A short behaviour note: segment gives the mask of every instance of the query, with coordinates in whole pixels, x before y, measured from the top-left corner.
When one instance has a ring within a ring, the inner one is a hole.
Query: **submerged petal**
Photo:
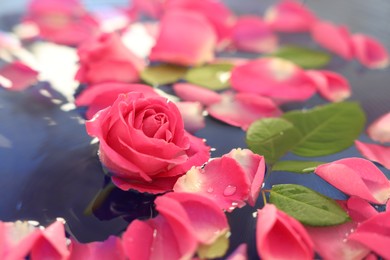
[[[202,105],[198,102],[177,102],[176,105],[180,111],[181,114],[183,118],[184,123],[184,127],[188,132],[193,133],[205,127],[205,120],[203,114],[203,110]]]

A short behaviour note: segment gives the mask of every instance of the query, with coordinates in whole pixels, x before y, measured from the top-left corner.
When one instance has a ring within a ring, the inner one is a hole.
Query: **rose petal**
[[[212,26],[216,33],[218,40],[220,43],[226,40],[230,37],[230,33],[234,20],[234,15],[223,2],[224,1],[206,0],[199,1],[195,0],[168,0],[166,5],[167,10],[182,10],[195,12],[205,17]]]
[[[177,96],[181,98],[181,99],[185,101],[189,101],[200,102],[202,105],[207,106],[218,102],[221,100],[221,96],[217,93],[213,91],[193,84],[187,83],[177,83],[173,85],[173,88]]]
[[[225,156],[235,159],[240,165],[244,171],[249,180],[251,184],[249,197],[248,200],[248,204],[254,207],[263,184],[266,167],[265,166],[265,161],[264,157],[257,154],[254,154],[251,150],[247,149],[234,149]]]
[[[372,205],[365,200],[362,199],[358,197],[353,196],[348,199],[347,204],[348,215],[356,222],[362,222],[374,216],[378,213]]]
[[[230,92],[226,92],[221,95],[222,100],[218,103],[213,104],[206,109],[209,115],[228,124],[240,127],[246,130],[250,124],[257,120],[261,118],[268,117],[273,117],[280,116],[282,112],[281,112],[277,106],[271,99],[257,95],[252,94],[248,93],[240,93],[234,94]]]
[[[1,86],[11,91],[22,91],[29,87],[38,81],[38,72],[26,65],[21,62],[17,61],[6,65],[0,68],[0,86]]]
[[[90,84],[94,84],[111,81],[122,82],[130,82],[137,81],[139,77],[139,73],[145,66],[144,61],[131,52],[124,44],[117,33],[105,33],[91,39],[80,46],[77,51],[80,61],[80,66],[75,77],[79,82]]]
[[[264,20],[269,24],[272,29],[276,31],[287,32],[301,32],[308,31],[316,20],[315,15],[303,5],[301,3],[293,1],[282,1],[276,5],[271,7],[266,11]]]
[[[145,97],[149,97],[158,96],[154,89],[146,85],[140,84],[111,83],[101,83],[103,84],[98,84],[87,87],[76,99],[75,102],[76,106],[87,106],[86,118],[91,119],[96,112],[109,106],[113,104],[116,99],[117,99],[119,94],[131,92],[138,92],[143,93]]]
[[[193,133],[205,127],[205,120],[203,114],[203,110],[202,105],[198,102],[178,102],[176,104],[179,109],[184,121],[184,127],[188,132]]]
[[[173,10],[166,13],[163,17],[160,24],[160,30],[156,44],[152,49],[149,58],[152,61],[158,61],[183,65],[195,65],[210,61],[214,58],[214,49],[216,42],[216,36],[213,28],[207,20],[201,15],[195,12],[179,10]]]
[[[315,173],[335,187],[350,195],[354,195],[374,203],[381,204],[385,204],[390,195],[390,182],[382,172],[370,161],[360,158],[348,158],[321,165],[316,168]]]
[[[360,224],[357,228],[356,231],[349,236],[350,240],[356,241],[362,244],[381,256],[385,259],[390,259],[390,252],[388,249],[390,242],[390,236],[389,238],[390,230],[390,212],[381,212]]]
[[[361,142],[357,140],[355,142],[355,146],[364,157],[372,161],[374,161],[382,165],[388,169],[390,169],[390,147],[388,147],[376,144],[370,144]]]
[[[311,30],[312,38],[321,46],[348,60],[353,58],[354,52],[352,45],[351,37],[348,28],[344,26],[338,26],[326,21],[317,21],[313,26]]]
[[[306,231],[298,221],[279,210],[273,204],[266,204],[262,209],[257,211],[256,240],[257,252],[262,259],[313,259],[314,254],[313,247],[313,243]]]
[[[181,177],[178,180],[174,187],[174,192],[186,192],[204,195],[212,199],[218,204],[220,208],[229,211],[234,210],[237,206],[242,207],[245,203],[244,201],[248,199],[250,186],[249,180],[244,171],[234,158],[227,157],[223,157],[214,159],[208,163],[206,165],[203,169],[199,167],[194,167]]]
[[[243,243],[244,244],[240,244],[226,259],[227,260],[246,260],[248,259],[247,250],[247,244]]]
[[[186,236],[183,233],[183,237],[175,237],[175,226],[171,226],[167,220],[162,216],[157,216],[156,218],[143,222],[144,221],[135,220],[130,224],[122,236],[123,247],[126,255],[129,259],[149,260],[168,259],[186,259],[190,257],[195,253],[193,248],[185,248],[188,250],[182,250],[179,245],[180,241],[185,241],[185,244],[192,240],[191,236]]]
[[[346,78],[339,74],[331,71],[319,70],[320,71],[310,70],[305,73],[313,80],[314,84],[322,97],[332,102],[339,102],[344,100],[351,96],[351,89],[349,84]]]
[[[388,142],[390,142],[390,112],[381,116],[377,119],[371,124],[369,126],[367,129],[367,133],[372,140],[383,143]]]
[[[387,51],[381,43],[375,39],[369,36],[362,34],[353,34],[351,40],[352,38],[352,44],[354,51],[355,56],[359,61],[361,63],[369,68],[376,69],[381,69],[386,68],[389,64],[389,56]]]
[[[42,231],[42,236],[39,237],[35,243],[31,251],[31,259],[67,259],[70,253],[67,247],[66,239],[65,234],[64,223],[61,221],[56,221]]]
[[[193,234],[201,244],[211,244],[215,242],[219,236],[224,235],[229,228],[226,216],[220,209],[219,205],[217,204],[211,199],[201,195],[191,193],[175,192],[171,192],[157,198],[155,202],[158,211],[164,216],[172,216],[180,217],[182,223],[191,228]],[[170,209],[169,205],[175,205],[174,201],[176,204],[177,211]],[[181,206],[182,210],[177,206]]]
[[[355,231],[357,224],[353,222],[348,222],[343,224],[334,226],[326,227],[306,227],[307,230],[311,238],[314,243],[314,248],[317,253],[324,259],[362,259],[369,254],[370,250],[361,244],[349,239],[349,235]]]
[[[236,66],[232,71],[231,79],[231,84],[234,89],[241,92],[255,93],[266,96],[287,101],[302,101],[311,97],[316,91],[315,87],[310,79],[303,70],[290,61],[277,58],[260,58],[262,59],[253,60],[241,65]]]
[[[122,247],[122,243],[120,238],[111,235],[108,239],[102,242],[95,242],[84,244],[79,243],[73,239],[71,239],[69,260],[76,260],[81,259],[85,260],[102,259],[112,259],[125,260],[124,252]]]
[[[232,30],[232,40],[233,44],[238,50],[263,53],[264,52],[271,52],[276,49],[278,44],[278,40],[276,36],[262,19],[256,16],[241,16],[236,22]]]

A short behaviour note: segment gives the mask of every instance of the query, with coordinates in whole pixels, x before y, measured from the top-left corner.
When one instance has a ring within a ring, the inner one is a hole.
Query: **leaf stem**
[[[265,193],[267,191],[263,190],[261,191],[264,204],[265,206],[267,203],[267,201]]]

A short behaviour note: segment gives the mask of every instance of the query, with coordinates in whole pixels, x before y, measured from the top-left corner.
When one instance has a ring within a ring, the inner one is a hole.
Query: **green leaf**
[[[312,157],[328,155],[341,151],[351,146],[363,130],[365,123],[365,115],[359,104],[350,102],[336,103],[318,107],[308,110],[292,111],[284,114],[282,117],[292,123],[299,131],[302,137],[293,147],[292,152],[300,156]]]
[[[270,54],[270,56],[282,58],[290,61],[298,65],[303,68],[310,69],[316,69],[321,68],[325,66],[329,63],[331,59],[331,55],[325,52],[311,49],[309,48],[293,45],[287,45],[280,48],[274,52]]]
[[[272,166],[272,171],[282,171],[286,172],[303,173],[308,173],[313,172],[316,167],[322,164],[324,164],[324,162],[312,161],[296,161],[290,160],[292,161],[286,160],[288,161],[280,161],[274,164],[273,168]]]
[[[155,86],[164,85],[174,83],[183,78],[186,73],[188,69],[188,68],[170,64],[162,64],[160,65],[148,67],[144,70],[141,73],[141,79],[148,84]]]
[[[254,122],[249,128],[247,132],[246,138],[246,142],[248,146],[252,151],[256,153],[264,156],[268,164],[273,164],[296,144],[297,140],[301,139],[300,133],[294,128],[293,124],[286,120],[281,118],[266,118]]]
[[[348,214],[333,200],[319,193],[301,185],[291,184],[282,184],[278,185],[274,185],[270,193],[270,202],[278,208],[299,221],[303,224],[313,226],[328,226],[341,224],[350,220]]]
[[[234,66],[232,64],[224,63],[218,63],[216,64],[211,64],[199,67],[195,67],[190,69],[185,76],[185,80],[191,83],[213,90],[219,90],[228,88],[230,84],[229,82],[231,71]]]

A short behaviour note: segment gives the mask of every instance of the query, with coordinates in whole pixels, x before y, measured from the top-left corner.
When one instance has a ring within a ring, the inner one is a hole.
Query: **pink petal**
[[[108,239],[102,242],[94,242],[85,244],[81,244],[74,240],[73,239],[70,248],[70,255],[68,260],[76,260],[81,259],[86,260],[101,259],[108,259],[106,260],[112,259],[125,260],[124,252],[122,247],[122,243],[120,238],[111,235]]]
[[[335,187],[347,194],[356,196],[374,203],[381,204],[385,204],[390,195],[390,182],[382,172],[370,161],[360,158],[347,158],[318,166],[315,171],[315,173]]]
[[[376,144],[370,144],[361,142],[357,140],[355,142],[356,149],[357,148],[362,155],[369,160],[374,161],[382,165],[388,169],[390,169],[390,147],[380,145]]]
[[[127,93],[132,92],[138,92],[143,93],[145,97],[149,97],[158,96],[154,89],[146,85],[140,84],[111,83],[102,83],[87,87],[76,99],[75,102],[76,106],[89,106],[86,115],[86,119],[91,119],[96,113],[98,111],[112,105],[117,98],[119,94]]]
[[[184,121],[184,127],[188,132],[193,133],[205,127],[205,120],[203,114],[203,110],[202,105],[198,102],[177,102],[176,104],[179,109]]]
[[[220,207],[220,208],[228,211],[232,211],[238,206],[240,207],[244,205],[249,195],[250,185],[249,180],[244,171],[234,158],[227,157],[212,159],[203,169],[199,167],[194,167],[184,175],[179,178],[173,189],[176,192],[187,192],[201,194],[214,200]]]
[[[306,231],[298,221],[279,210],[273,204],[266,204],[262,209],[257,211],[256,238],[257,251],[260,257],[264,259],[312,259],[314,255],[313,247],[313,243]]]
[[[200,102],[202,105],[207,106],[212,104],[217,103],[221,100],[221,96],[217,93],[213,91],[193,84],[187,83],[177,83],[173,85],[173,88],[175,92],[178,97],[185,101],[189,101]]]
[[[209,245],[215,242],[218,237],[225,234],[229,229],[227,219],[224,213],[216,203],[211,199],[207,197],[193,193],[171,192],[157,198],[155,202],[158,211],[168,219],[168,216],[173,217],[180,218],[180,222],[184,224],[191,229],[193,234],[200,243]]]
[[[123,248],[126,256],[130,259],[148,260],[173,259],[190,258],[195,252],[195,250],[189,251],[182,251],[179,245],[182,239],[184,241],[188,241],[192,238],[183,234],[183,237],[176,237],[174,231],[175,227],[172,227],[166,219],[162,216],[157,216],[156,218],[145,221],[135,220],[130,224],[122,236]]]
[[[250,124],[257,120],[261,118],[268,117],[273,117],[280,116],[282,112],[279,109],[275,103],[269,98],[254,94],[246,93],[240,93],[234,94],[230,92],[226,92],[221,95],[222,99],[219,103],[215,103],[207,108],[207,112],[213,117],[226,123],[235,126],[240,127],[244,130],[248,128]]]
[[[362,222],[374,216],[378,213],[372,205],[368,202],[358,197],[353,196],[348,199],[347,204],[348,215],[356,222]]]
[[[216,42],[216,36],[213,28],[207,20],[201,15],[195,12],[179,10],[173,10],[166,13],[163,17],[160,24],[160,32],[155,46],[153,47],[149,57],[151,61],[157,61],[185,65],[195,65],[210,61],[214,58],[214,50]]]
[[[17,61],[6,65],[0,68],[0,86],[1,86],[11,91],[22,91],[29,87],[38,81],[38,75],[39,73],[21,62]]]
[[[349,236],[349,239],[358,242],[362,244],[381,256],[385,259],[390,259],[389,243],[390,245],[390,212],[381,212],[362,223],[357,227],[356,231]]]
[[[16,222],[0,222],[0,258],[8,260],[19,259],[24,259],[28,255],[35,243],[42,235],[39,229],[31,225],[27,222],[22,222],[18,221]]]
[[[247,250],[247,244],[241,244],[225,259],[228,260],[246,260],[248,259]]]
[[[278,44],[278,40],[276,36],[262,19],[256,16],[243,16],[237,20],[235,25],[232,30],[232,40],[234,45],[238,50],[263,53],[264,52],[271,52],[275,50]]]
[[[309,31],[312,25],[316,20],[315,15],[302,4],[298,2],[294,1],[281,1],[280,3],[270,8],[266,12],[265,17],[265,21],[269,24],[272,29],[276,31],[287,32],[300,32]]]
[[[354,51],[356,57],[361,63],[369,68],[376,69],[381,69],[386,68],[389,64],[389,56],[387,51],[383,45],[380,42],[373,38],[363,34],[353,34],[352,37],[352,43]]]
[[[326,21],[317,21],[313,26],[311,32],[313,40],[317,42],[321,46],[348,60],[353,58],[354,52],[353,48],[350,34],[348,28],[344,26],[338,26]]]
[[[244,64],[236,66],[232,71],[231,80],[232,89],[242,92],[254,93],[286,101],[302,101],[311,97],[316,91],[315,87],[310,79],[303,70],[290,61],[277,58],[262,58],[250,61]]]
[[[131,52],[124,44],[117,33],[104,33],[85,42],[79,47],[77,52],[80,60],[80,66],[75,77],[79,82],[93,85],[96,84],[106,82],[132,82],[137,81],[139,77],[139,73],[145,66],[144,61]]]
[[[64,225],[62,221],[57,221],[52,224],[42,231],[42,235],[35,243],[31,251],[31,259],[67,259],[70,253],[68,250],[66,241]]]
[[[265,172],[265,161],[264,157],[257,154],[254,154],[251,150],[247,149],[234,149],[225,156],[235,159],[240,165],[244,171],[249,180],[251,184],[250,190],[250,194],[248,200],[248,204],[254,207],[263,184]]]
[[[347,223],[339,225],[327,227],[306,227],[307,230],[311,238],[314,243],[314,249],[322,258],[327,260],[338,259],[342,260],[343,259],[362,259],[369,254],[370,250],[361,244],[349,239],[350,234],[354,232],[357,226],[357,224],[353,222],[347,222]]]
[[[340,74],[331,71],[319,70],[320,71],[313,70],[310,70],[305,73],[313,80],[314,84],[322,97],[323,97],[329,101],[334,102],[339,102],[344,100],[351,96],[351,89],[347,79]]]
[[[168,0],[166,5],[167,10],[180,10],[196,12],[206,18],[207,20],[212,26],[216,33],[219,43],[224,42],[222,41],[227,40],[230,36],[232,26],[234,22],[234,15],[226,6],[223,1],[207,0],[197,1],[199,0]]]
[[[367,129],[367,133],[372,140],[383,143],[388,142],[390,142],[390,112],[383,115],[377,119],[371,124],[369,126]]]

